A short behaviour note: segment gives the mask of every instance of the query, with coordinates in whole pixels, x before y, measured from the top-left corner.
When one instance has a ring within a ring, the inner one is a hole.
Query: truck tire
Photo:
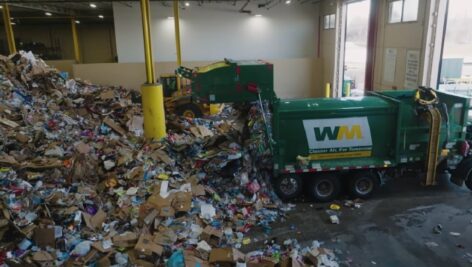
[[[319,174],[312,178],[310,181],[308,189],[310,194],[313,199],[319,202],[328,202],[334,200],[339,194],[341,190],[341,184],[339,178],[336,174],[330,173],[326,173],[322,174]]]
[[[295,174],[288,174],[284,175],[281,175],[275,179],[274,184],[274,188],[276,193],[279,197],[279,198],[283,200],[287,200],[292,199],[299,195],[302,189],[302,181],[301,177]]]
[[[183,104],[176,107],[176,112],[178,115],[187,117],[192,118],[199,118],[203,116],[203,112],[202,111],[198,105],[194,103],[185,103],[187,104]]]
[[[352,197],[357,198],[365,199],[370,198],[379,186],[379,180],[377,176],[373,172],[369,171],[363,171],[357,173],[351,178],[346,178],[350,180],[348,182],[349,192]]]
[[[463,159],[452,173],[451,178],[450,177],[451,182],[459,186],[461,186],[465,183],[467,187],[471,190],[472,190],[472,158],[468,157],[468,158]]]

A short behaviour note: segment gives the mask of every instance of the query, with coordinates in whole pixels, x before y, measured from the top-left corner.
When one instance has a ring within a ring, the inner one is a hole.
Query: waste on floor
[[[291,206],[280,202],[269,184],[270,171],[264,168],[270,160],[259,105],[248,107],[244,112],[228,107],[219,116],[205,119],[190,119],[167,115],[168,135],[161,141],[146,141],[143,136],[143,121],[139,92],[118,87],[101,86],[80,80],[68,79],[66,74],[49,67],[40,59],[29,53],[22,52],[8,57],[0,56],[0,184],[1,211],[0,218],[0,265],[7,266],[91,265],[96,266],[207,266],[211,265],[228,266],[306,266],[337,266],[332,251],[320,247],[317,242],[304,249],[294,240],[287,240],[281,244],[269,244],[259,250],[245,254],[240,252],[241,247],[251,243],[249,232],[252,228],[259,228],[271,232],[271,223],[286,215]]]

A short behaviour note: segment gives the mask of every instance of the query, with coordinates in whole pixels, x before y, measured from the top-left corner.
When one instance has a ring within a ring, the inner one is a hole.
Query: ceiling
[[[112,2],[116,2],[125,5],[129,5],[133,2],[138,2],[138,0],[132,1],[114,1],[92,0],[0,0],[0,5],[8,3],[10,10],[10,14],[15,25],[32,24],[70,23],[70,19],[73,18],[81,23],[113,23],[113,15]],[[269,9],[283,3],[287,0],[228,0],[224,1],[208,0],[179,0],[181,8],[185,8],[185,2],[190,2],[192,5],[205,6],[205,4],[219,3],[232,5],[239,9],[240,12],[248,12],[245,8],[249,2],[257,4],[258,8],[264,8]],[[296,4],[315,3],[321,1],[319,0],[290,0]],[[159,2],[165,6],[172,6],[172,1],[155,0],[151,2]],[[52,16],[45,16],[46,12],[52,13]],[[91,8],[90,4],[96,4],[95,8]],[[104,18],[99,18],[100,14]],[[0,20],[1,25],[4,20]]]

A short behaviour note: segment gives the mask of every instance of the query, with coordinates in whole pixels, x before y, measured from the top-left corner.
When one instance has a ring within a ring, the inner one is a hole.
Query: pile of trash
[[[245,255],[238,250],[251,242],[248,232],[253,228],[258,227],[270,232],[270,224],[285,215],[290,206],[280,202],[271,189],[269,181],[270,173],[257,165],[269,162],[270,143],[263,141],[265,123],[259,106],[255,105],[249,109],[249,116],[235,116],[222,119],[190,119],[169,115],[167,122],[168,132],[167,137],[159,141],[146,140],[143,136],[143,120],[139,93],[122,88],[101,86],[78,80],[70,79],[30,53],[21,52],[9,57],[0,56],[0,197],[0,265],[11,266],[91,265],[96,266],[207,266],[211,265],[266,266],[304,266],[303,259],[318,267],[324,261],[335,265],[333,252],[314,246],[304,252],[292,241],[282,245],[272,244],[264,249]]]

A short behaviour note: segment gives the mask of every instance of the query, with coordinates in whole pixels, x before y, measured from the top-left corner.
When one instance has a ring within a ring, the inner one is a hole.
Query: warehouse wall
[[[78,24],[79,44],[81,49],[83,62],[87,63],[104,62],[114,62],[116,57],[116,48],[114,34],[113,24]],[[58,47],[63,60],[73,59],[74,57],[72,38],[71,28],[70,24],[65,23],[63,24],[26,24],[24,25],[18,24],[13,27],[16,41],[29,42],[40,42],[44,44],[48,47]],[[4,27],[0,27],[0,36],[2,36],[1,42],[5,44],[3,47],[6,49],[6,44]]]
[[[237,12],[243,2],[238,2],[236,7],[229,1],[220,3],[210,4],[205,3],[201,8],[193,1],[191,7],[181,11],[181,34],[183,59],[193,61],[209,61],[220,60],[224,58],[245,59],[268,59],[308,58],[316,56],[317,46],[318,14],[318,4],[307,3],[302,5],[295,1],[290,5],[280,4],[268,10],[264,8],[258,8],[251,4],[246,8],[263,15],[261,18]],[[113,4],[118,56],[119,62],[140,62],[144,61],[141,22],[139,4],[132,2],[131,7],[118,3]],[[172,15],[172,7],[164,7],[161,3],[151,2],[151,9],[154,56],[156,61],[175,61],[174,21],[167,18]]]
[[[271,61],[274,65],[274,76],[275,90],[280,98],[303,98],[320,96],[320,92],[314,87],[314,74],[316,71],[316,60],[309,58],[303,58],[299,59],[280,59]],[[145,70],[144,63],[102,63],[98,64],[73,64],[73,73],[74,77],[95,82],[99,84],[117,85],[132,89],[139,89],[141,85],[145,80]],[[173,73],[176,67],[176,62],[160,62],[155,64],[155,67],[157,76],[167,73]],[[184,66],[192,67],[205,65],[211,63],[211,61],[192,61],[190,62],[183,62]]]
[[[388,0],[381,0],[380,8],[379,23],[377,37],[376,51],[374,73],[374,87],[376,90],[395,89],[401,89],[405,88],[406,58],[407,50],[416,50],[420,51],[420,67],[418,80],[421,85],[421,75],[423,68],[425,39],[427,31],[427,26],[430,0],[419,0],[418,20],[414,22],[388,24]],[[397,50],[395,69],[394,82],[389,82],[384,80],[384,68],[388,60],[385,55],[387,48],[393,48]]]
[[[333,81],[334,69],[336,37],[336,29],[323,29],[323,19],[325,15],[336,14],[337,2],[336,0],[323,0],[320,4],[320,9],[319,13],[320,21],[319,29],[320,33],[320,64],[321,64],[320,68],[322,72],[321,78],[322,76],[321,84],[324,85],[328,83],[332,84]]]

